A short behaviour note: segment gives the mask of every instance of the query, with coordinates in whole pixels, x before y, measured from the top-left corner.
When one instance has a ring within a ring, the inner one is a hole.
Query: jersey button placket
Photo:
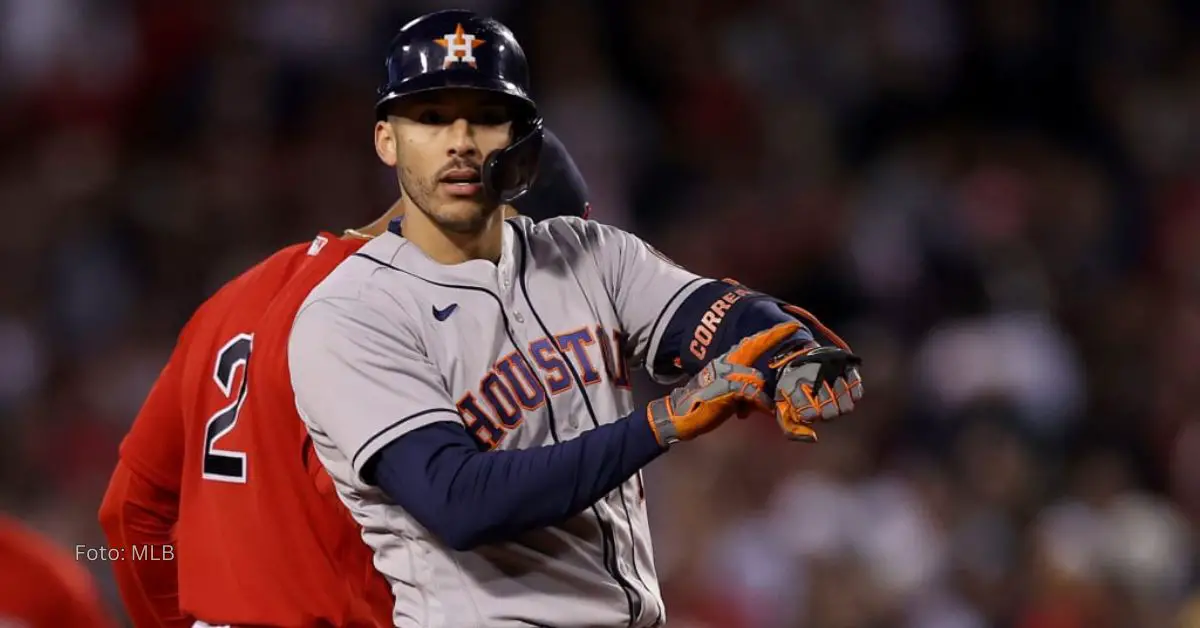
[[[509,265],[501,264],[498,268],[500,283],[504,299],[510,310],[513,320],[518,324],[523,325],[525,322],[525,318],[519,308],[519,302],[516,292],[513,288],[513,268]]]

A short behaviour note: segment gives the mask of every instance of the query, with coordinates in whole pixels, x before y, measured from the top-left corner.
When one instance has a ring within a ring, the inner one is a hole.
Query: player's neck
[[[391,221],[404,215],[405,211],[403,199],[396,201],[384,214],[371,223],[364,227],[348,230],[350,232],[364,236],[374,237],[386,232]]]
[[[485,227],[479,233],[463,234],[449,232],[442,229],[421,212],[415,210],[410,212],[403,225],[403,236],[418,247],[431,259],[441,264],[451,265],[477,259],[499,262],[503,245],[504,213],[498,210],[488,217]]]

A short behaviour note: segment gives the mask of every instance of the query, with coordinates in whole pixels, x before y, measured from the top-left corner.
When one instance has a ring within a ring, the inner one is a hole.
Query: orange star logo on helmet
[[[443,69],[447,68],[456,63],[465,63],[473,68],[477,67],[473,50],[483,44],[485,40],[478,39],[472,34],[465,34],[462,24],[457,24],[454,34],[447,34],[434,42],[446,49],[447,54],[443,61]]]

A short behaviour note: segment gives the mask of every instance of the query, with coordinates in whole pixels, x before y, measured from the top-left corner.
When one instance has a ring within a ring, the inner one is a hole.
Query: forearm
[[[373,471],[376,484],[419,522],[454,549],[467,550],[484,543],[501,542],[528,531],[553,525],[575,516],[623,483],[663,452],[653,434],[643,408],[617,421],[586,432],[577,438],[552,445],[522,450],[482,452],[459,425],[447,422],[427,426],[411,432],[382,449]]]
[[[109,543],[115,547],[125,547],[172,544],[171,531],[178,514],[177,496],[152,484],[132,471],[125,463],[119,461],[99,511],[99,520]],[[177,571],[174,561],[127,560],[114,562],[113,567],[122,599],[134,625],[138,627],[191,627],[192,621],[179,610]]]
[[[725,282],[713,281],[698,289],[687,298],[668,322],[654,360],[656,372],[680,371],[690,375],[697,373],[713,358],[723,354],[743,339],[783,323],[798,321],[797,317],[785,312],[775,299]],[[813,341],[812,332],[803,326],[793,337],[780,344],[801,344]],[[756,366],[764,373],[768,373],[765,364],[769,356]]]

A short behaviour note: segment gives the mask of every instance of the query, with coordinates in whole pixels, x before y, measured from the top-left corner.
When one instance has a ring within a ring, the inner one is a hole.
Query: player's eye
[[[507,110],[501,107],[494,108],[486,108],[478,115],[478,124],[489,126],[499,126],[509,121],[509,116]]]
[[[425,109],[418,114],[417,120],[420,124],[431,125],[444,125],[450,122],[449,117],[437,110],[431,109]]]

